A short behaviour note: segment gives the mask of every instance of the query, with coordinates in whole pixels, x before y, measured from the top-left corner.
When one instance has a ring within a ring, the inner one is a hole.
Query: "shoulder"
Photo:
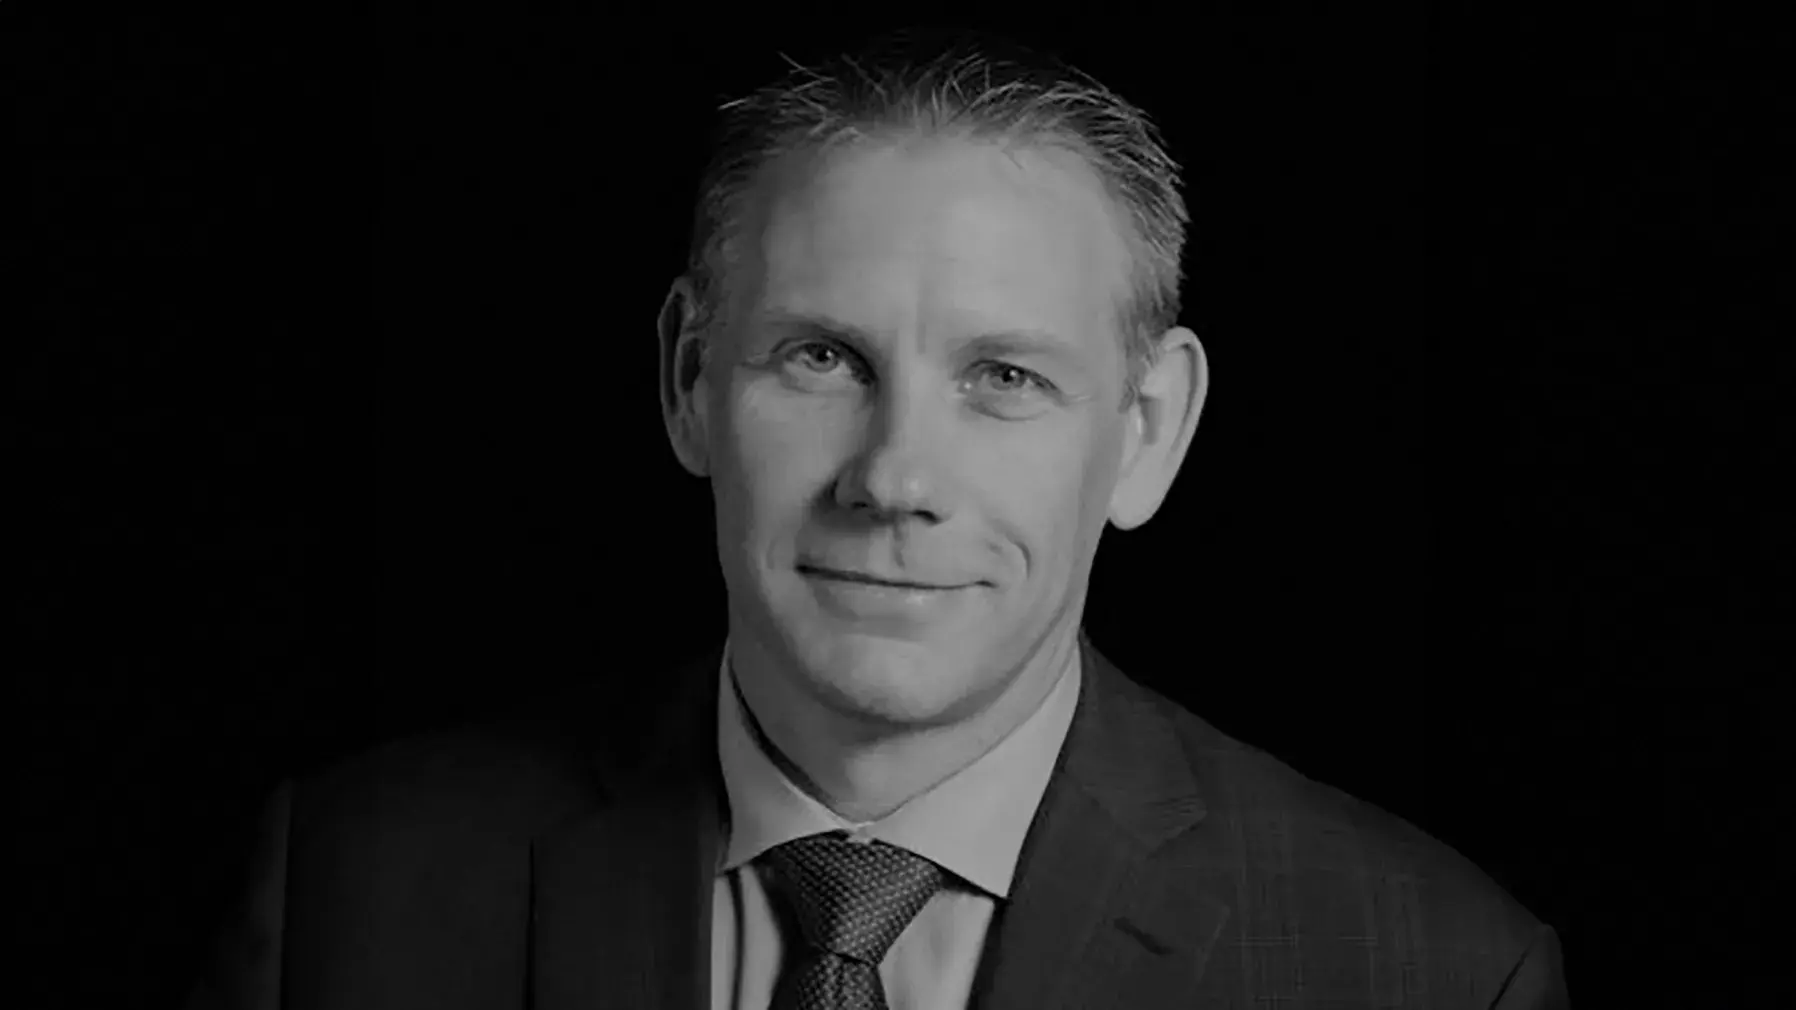
[[[365,842],[372,836],[388,840],[414,835],[433,844],[523,842],[602,801],[609,748],[631,722],[625,714],[608,710],[594,685],[580,683],[530,697],[498,713],[398,736],[302,770],[280,785],[290,804],[292,829],[318,838]]]
[[[1196,835],[1237,865],[1243,880],[1293,888],[1301,902],[1340,902],[1344,907],[1365,903],[1394,930],[1424,927],[1430,943],[1489,950],[1500,957],[1519,956],[1541,931],[1542,923],[1494,878],[1458,851],[1403,818],[1305,774],[1261,748],[1229,736],[1185,708],[1142,685],[1132,683],[1132,692],[1170,722],[1207,811]]]

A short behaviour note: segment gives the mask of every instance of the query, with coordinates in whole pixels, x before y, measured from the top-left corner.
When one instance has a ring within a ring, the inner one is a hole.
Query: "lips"
[[[832,569],[819,566],[801,565],[797,569],[803,574],[824,578],[865,584],[909,589],[932,590],[943,590],[961,588],[960,584],[949,584],[922,582],[895,578],[888,578],[860,572]]]

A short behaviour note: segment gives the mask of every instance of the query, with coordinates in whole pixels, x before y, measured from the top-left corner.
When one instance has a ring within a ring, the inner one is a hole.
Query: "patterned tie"
[[[889,1010],[878,968],[890,947],[946,879],[942,868],[918,855],[880,841],[853,842],[841,831],[800,838],[771,849],[764,856],[775,877],[774,892],[801,932],[802,946],[777,983],[771,1010]]]

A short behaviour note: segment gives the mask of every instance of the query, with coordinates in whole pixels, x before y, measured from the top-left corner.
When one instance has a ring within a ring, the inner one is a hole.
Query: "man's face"
[[[912,139],[867,145],[778,167],[764,181],[758,213],[735,267],[728,327],[703,382],[720,557],[731,601],[733,635],[753,635],[800,691],[869,730],[957,723],[998,697],[1050,635],[1076,633],[1090,567],[1118,473],[1123,436],[1123,357],[1113,317],[1128,261],[1110,204],[1091,171],[1073,154],[1056,150],[1015,150],[954,138]],[[831,572],[944,587],[911,591],[866,585]]]

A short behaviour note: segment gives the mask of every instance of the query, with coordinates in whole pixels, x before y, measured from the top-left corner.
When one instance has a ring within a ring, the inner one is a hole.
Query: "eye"
[[[1033,390],[1040,393],[1052,393],[1058,391],[1054,383],[1032,370],[1005,361],[985,360],[974,364],[972,376],[962,381],[961,389],[1000,396],[1012,396]],[[793,343],[779,353],[781,363],[802,369],[802,375],[813,377],[833,376],[845,363],[856,381],[869,378],[855,353],[831,341],[811,339]]]
[[[816,374],[829,374],[847,358],[846,354],[842,349],[828,342],[815,340],[811,340],[795,344],[788,348],[781,357],[788,362],[798,361],[809,372]]]
[[[993,388],[993,392],[1006,393],[1020,392],[1032,385],[1040,391],[1050,392],[1055,389],[1053,383],[1037,373],[1023,367],[1000,361],[987,361],[979,363],[979,370],[986,375],[995,377],[997,381]]]

